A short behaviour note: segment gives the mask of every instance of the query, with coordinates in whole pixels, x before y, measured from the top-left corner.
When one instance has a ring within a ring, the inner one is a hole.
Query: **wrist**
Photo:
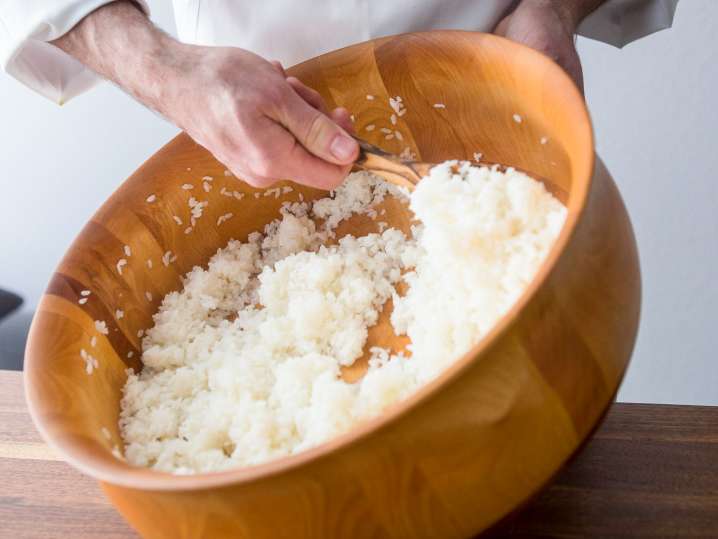
[[[567,32],[573,35],[583,19],[601,5],[606,0],[522,0],[517,9],[527,8],[530,9],[550,10],[558,16]]]
[[[154,26],[135,2],[131,0],[121,0],[106,4],[87,15],[71,30],[51,43],[75,58],[101,76],[113,82],[152,108],[157,108],[162,103],[164,88],[162,82],[172,76],[179,51],[184,46]]]

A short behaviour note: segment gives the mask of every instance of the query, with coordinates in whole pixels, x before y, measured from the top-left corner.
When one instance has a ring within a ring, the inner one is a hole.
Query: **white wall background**
[[[684,0],[680,3],[673,29],[650,36],[619,51],[604,44],[583,40],[578,44],[584,63],[588,103],[593,115],[599,151],[615,177],[628,205],[638,238],[643,272],[644,294],[641,329],[633,360],[618,399],[625,401],[706,404],[718,405],[718,356],[715,351],[718,304],[718,198],[718,146],[716,142],[718,79],[718,46],[714,41],[718,4],[715,0]],[[121,181],[177,131],[108,84],[61,107],[44,100],[5,75],[0,75],[0,183],[4,196],[0,220],[0,285],[20,293],[26,298],[25,309],[33,309],[53,269],[80,228]],[[168,30],[174,26],[169,2],[152,1],[155,21]]]

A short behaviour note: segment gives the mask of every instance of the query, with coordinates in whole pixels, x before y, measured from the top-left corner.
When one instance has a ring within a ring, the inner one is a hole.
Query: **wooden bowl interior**
[[[186,136],[181,134],[149,159],[112,196],[85,227],[60,264],[46,292],[33,325],[27,353],[26,386],[33,415],[44,436],[74,464],[93,475],[133,474],[145,477],[157,472],[134,469],[112,456],[112,449],[122,445],[117,425],[121,392],[128,368],[140,369],[141,339],[138,332],[148,329],[164,295],[181,287],[181,277],[193,267],[206,265],[209,258],[232,238],[242,240],[277,217],[282,202],[326,196],[324,192],[288,183],[294,191],[278,198],[225,175],[225,167]],[[319,91],[330,106],[346,106],[354,115],[358,135],[396,154],[408,147],[422,160],[470,159],[480,151],[486,160],[515,166],[539,177],[568,206],[570,217],[579,213],[584,202],[593,155],[591,128],[582,98],[561,70],[541,55],[495,36],[458,32],[435,32],[387,38],[342,49],[296,66],[289,71]],[[370,333],[370,342],[401,349],[407,340],[394,336],[388,323],[389,305],[380,323]],[[386,216],[379,219],[407,230],[411,215],[405,206],[395,201],[386,201]],[[377,223],[363,216],[341,226],[340,233],[361,234],[377,230]],[[187,235],[190,197],[210,202],[193,231]],[[389,96],[401,96],[407,112],[392,126]],[[81,349],[98,359],[99,367],[87,375]],[[382,127],[398,130],[404,140],[386,139]],[[110,332],[103,336],[95,327],[95,321],[105,321]],[[161,259],[169,250],[178,260],[166,266]],[[211,176],[211,191],[204,192],[202,177]],[[361,365],[345,374],[352,379],[361,375]],[[80,304],[83,289],[92,291],[85,304]],[[230,213],[234,216],[217,226],[218,217]],[[120,259],[128,260],[120,275],[116,266]],[[124,245],[130,246],[131,256],[124,254]],[[182,184],[192,184],[192,190],[183,190]]]

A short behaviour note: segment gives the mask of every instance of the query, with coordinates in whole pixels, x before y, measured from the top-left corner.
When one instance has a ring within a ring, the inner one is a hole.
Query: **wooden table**
[[[597,537],[608,538],[631,537],[718,537],[718,407],[616,404],[603,425],[581,454],[561,472],[554,483],[520,513],[493,532],[491,537]],[[104,497],[95,481],[81,474],[63,462],[41,440],[33,427],[24,402],[21,373],[0,371],[0,539],[94,538],[113,539],[137,537]]]

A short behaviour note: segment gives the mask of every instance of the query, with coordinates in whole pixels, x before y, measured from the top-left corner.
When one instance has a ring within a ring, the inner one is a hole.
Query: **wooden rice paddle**
[[[358,142],[360,149],[359,155],[354,165],[356,169],[371,172],[396,185],[413,190],[418,182],[426,175],[435,164],[403,159],[396,155],[385,151],[378,147],[356,136],[353,138]]]
[[[359,155],[354,164],[354,169],[367,171],[376,174],[389,182],[398,186],[408,188],[411,192],[423,177],[427,176],[436,163],[430,163],[419,161],[403,159],[399,156],[388,152],[354,135],[360,149]],[[551,188],[551,183],[533,173],[516,167],[511,167],[544,183],[552,194],[565,202],[565,197],[555,189]],[[499,170],[506,171],[508,167],[502,164],[482,160],[480,166],[498,166]],[[453,172],[458,172],[458,167],[452,167]],[[474,161],[473,165],[480,165]]]

